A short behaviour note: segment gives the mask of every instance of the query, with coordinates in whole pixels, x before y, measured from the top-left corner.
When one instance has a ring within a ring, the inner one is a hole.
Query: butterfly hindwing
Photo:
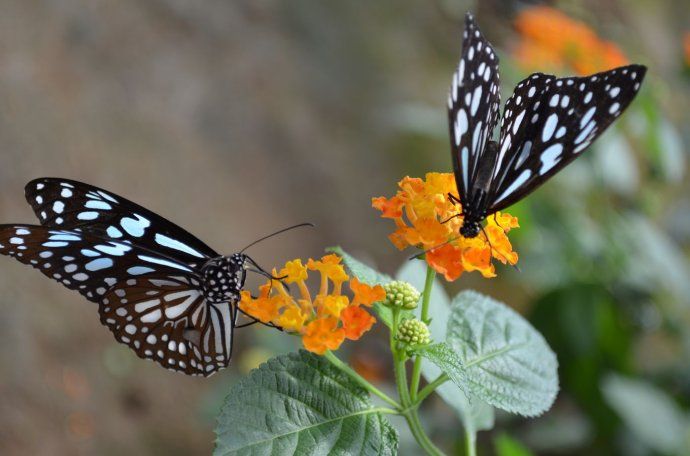
[[[637,93],[647,69],[640,65],[630,65],[585,77],[574,77],[557,79],[551,76],[537,74],[529,77],[518,86],[506,108],[502,131],[499,157],[503,156],[495,170],[490,192],[492,201],[488,213],[496,212],[518,201],[534,190],[577,157],[625,110]],[[535,96],[525,97],[532,90]]]
[[[508,176],[513,177],[514,171],[524,163],[531,149],[523,144],[531,144],[530,137],[535,136],[540,125],[538,121],[543,97],[551,82],[555,80],[556,76],[535,73],[519,83],[505,105],[501,125],[499,152],[494,168],[492,179],[493,187],[499,186]],[[512,147],[519,144],[520,148]]]
[[[461,200],[472,200],[471,193],[485,146],[497,122],[500,100],[499,88],[498,57],[490,44],[483,36],[469,13],[466,18],[461,59],[453,78],[448,101],[448,113],[452,154],[456,181]]]
[[[213,304],[206,301],[202,292],[190,283],[188,277],[152,274],[136,278],[131,278],[113,287],[103,296],[99,311],[102,323],[112,331],[118,341],[128,345],[142,358],[153,360],[165,368],[183,372],[189,375],[200,375],[207,376],[227,366],[231,357],[233,329],[236,316],[234,307],[228,303]]]
[[[207,259],[219,256],[216,252],[191,234],[175,224],[156,214],[124,198],[102,189],[80,182],[57,178],[39,178],[28,183],[25,188],[25,196],[42,225],[57,229],[78,230],[91,232],[99,236],[143,246],[193,267],[204,263]]]

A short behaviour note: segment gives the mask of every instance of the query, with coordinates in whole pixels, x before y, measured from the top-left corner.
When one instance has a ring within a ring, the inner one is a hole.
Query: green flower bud
[[[428,345],[431,341],[430,333],[426,324],[417,319],[407,319],[402,321],[398,327],[397,339],[400,341],[409,345]]]
[[[383,287],[386,292],[386,297],[383,304],[389,307],[396,307],[406,309],[412,309],[416,308],[420,297],[420,294],[410,283],[401,281],[393,281],[383,285]]]

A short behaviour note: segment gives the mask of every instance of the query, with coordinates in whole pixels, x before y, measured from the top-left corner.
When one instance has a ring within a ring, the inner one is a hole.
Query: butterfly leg
[[[239,325],[235,325],[234,328],[241,328],[250,326],[255,324],[260,323],[268,327],[274,328],[282,332],[285,330],[282,327],[275,325],[272,323],[264,323],[257,319],[249,315],[237,306],[238,314],[241,313],[252,321]]]
[[[506,261],[509,265],[511,263],[510,262],[507,257],[499,252],[494,250],[492,246],[491,242],[483,226],[482,227],[481,229],[490,248],[491,255],[495,252],[499,253]],[[513,264],[510,265],[517,270],[518,272],[522,272],[521,271],[517,265]],[[491,261],[491,257],[490,255],[489,262]]]
[[[494,221],[498,227],[502,229],[505,232],[507,232],[500,224],[497,219],[497,214],[495,213],[494,212],[493,217]]]
[[[254,324],[259,323],[259,320],[253,320],[247,323],[244,323],[240,325],[234,325],[234,328],[242,328],[254,325]]]
[[[460,213],[458,213],[440,222],[442,224],[444,224],[455,218],[462,216],[462,214]]]
[[[453,193],[449,193],[447,194],[449,201],[450,201],[454,204],[462,204],[461,200],[457,197],[452,194]]]

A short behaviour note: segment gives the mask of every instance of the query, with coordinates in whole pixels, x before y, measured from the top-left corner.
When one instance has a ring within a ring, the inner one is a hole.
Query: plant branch
[[[401,411],[415,439],[420,446],[428,455],[435,456],[442,456],[443,454],[433,443],[429,438],[425,432],[418,417],[416,405],[413,405],[407,381],[406,367],[407,355],[406,351],[398,349],[396,337],[400,313],[399,309],[393,309],[393,325],[391,329],[390,342],[390,347],[394,361],[394,369],[396,384],[400,402],[403,408]]]
[[[465,430],[465,456],[476,456],[476,432],[465,424],[464,426]]]
[[[441,373],[438,377],[428,384],[419,392],[415,401],[415,405],[417,405],[423,401],[428,396],[435,391],[435,389],[444,383],[449,380],[449,378],[446,373]]]
[[[430,322],[428,315],[430,297],[433,286],[436,273],[434,269],[427,265],[427,269],[426,273],[425,284],[422,296],[421,315],[421,319],[427,326]]]
[[[443,456],[443,454],[433,443],[426,434],[419,419],[416,408],[414,408],[405,413],[404,415],[412,433],[418,443],[424,450],[428,454],[432,456]]]
[[[431,322],[428,315],[430,298],[436,273],[431,267],[427,265],[426,275],[424,289],[422,294],[421,313],[420,315],[423,322],[428,325]],[[417,355],[414,361],[411,384],[410,387],[410,394],[413,401],[417,402],[417,396],[421,375],[421,370],[422,356]]]

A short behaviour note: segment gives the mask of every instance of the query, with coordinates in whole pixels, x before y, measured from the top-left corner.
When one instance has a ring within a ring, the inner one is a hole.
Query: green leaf
[[[325,250],[338,254],[343,258],[343,262],[349,271],[361,282],[372,286],[374,285],[387,283],[393,280],[390,276],[377,271],[356,259],[347,253],[340,247],[332,247]]]
[[[336,246],[328,248],[325,250],[337,254],[343,258],[343,262],[350,273],[356,277],[361,282],[371,286],[379,284],[384,284],[394,280],[388,275],[381,273],[359,261],[347,253],[341,248]],[[375,303],[373,307],[379,317],[389,328],[392,327],[392,310],[384,306],[380,303]]]
[[[534,454],[521,443],[507,434],[505,433],[500,433],[494,440],[494,445],[497,456],[531,456]]]
[[[558,390],[557,359],[544,339],[529,323],[513,310],[498,301],[473,291],[466,291],[457,295],[453,301],[447,331],[446,343],[456,354],[457,358],[445,357],[448,362],[460,361],[455,367],[462,370],[462,376],[452,371],[446,371],[451,378],[462,388],[466,388],[473,395],[498,408],[526,416],[536,416],[548,410],[554,402]]]
[[[492,407],[483,401],[475,397],[468,398],[467,394],[460,391],[454,382],[446,382],[435,390],[444,401],[456,410],[465,428],[472,432],[492,429],[494,425],[494,411]],[[450,319],[450,299],[439,281],[435,280],[430,296],[428,316],[429,314],[431,321],[428,326],[432,336],[432,340],[437,342],[444,341],[446,337],[447,323]],[[401,267],[396,276],[397,280],[407,281],[421,291],[423,290],[426,277],[426,263],[422,261],[408,261]],[[431,382],[444,372],[435,364],[425,357],[422,362],[422,373],[426,380]],[[420,317],[420,307],[415,313]]]
[[[292,353],[271,359],[233,386],[218,417],[215,455],[264,455],[268,454],[289,455],[318,454],[354,455],[396,455],[398,440],[397,433],[378,409],[372,406],[367,392],[347,375],[330,364],[326,359],[302,350],[298,353]]]
[[[655,451],[664,454],[688,454],[688,420],[684,413],[671,397],[650,383],[611,374],[605,378],[602,384],[602,391],[605,399],[639,440]]]

